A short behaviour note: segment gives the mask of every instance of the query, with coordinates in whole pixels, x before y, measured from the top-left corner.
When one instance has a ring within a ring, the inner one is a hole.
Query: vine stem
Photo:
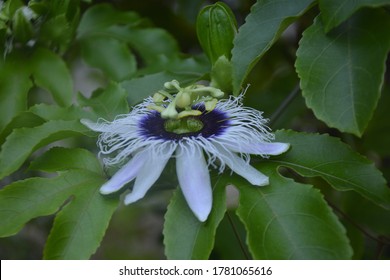
[[[275,123],[282,114],[283,112],[288,106],[295,98],[295,97],[299,94],[300,90],[299,82],[294,88],[287,96],[275,111],[271,116],[270,119],[269,124],[270,126]]]
[[[360,231],[367,237],[377,242],[378,246],[377,258],[379,259],[382,253],[383,253],[384,247],[390,245],[390,242],[386,240],[388,239],[374,236],[368,232],[361,226],[352,219],[345,213],[340,209],[328,200],[326,200],[329,205],[342,217],[348,222],[355,227]]]
[[[232,228],[234,234],[239,244],[241,250],[244,256],[247,260],[249,260],[251,259],[248,255],[246,251],[243,243],[239,235],[236,227],[228,211],[226,211],[226,214],[229,222]]]

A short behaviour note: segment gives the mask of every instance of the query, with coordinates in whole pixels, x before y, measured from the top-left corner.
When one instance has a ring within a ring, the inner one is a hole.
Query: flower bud
[[[196,29],[197,27],[197,35],[202,48],[213,64],[216,62],[219,57],[224,56],[230,60],[231,56],[231,50],[233,46],[233,40],[237,31],[237,23],[232,11],[227,5],[221,2],[218,2],[213,5],[205,6],[200,12],[197,18]]]
[[[232,90],[232,65],[230,61],[224,56],[222,56],[218,58],[218,59],[214,64],[211,71],[210,75],[211,77],[211,81],[210,86],[217,88],[218,88],[224,92],[231,92]]]

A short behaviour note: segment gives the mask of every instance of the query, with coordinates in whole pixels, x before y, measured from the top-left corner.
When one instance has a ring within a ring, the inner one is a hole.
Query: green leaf
[[[140,17],[134,12],[115,10],[111,4],[106,3],[102,4],[94,5],[90,8],[84,13],[77,30],[77,37],[79,38],[94,34],[100,34],[105,29],[113,25],[131,24],[135,25],[140,22]]]
[[[87,176],[85,171],[72,171],[60,175],[54,178],[30,178],[22,181],[18,181],[7,186],[0,191],[0,236],[3,237],[16,234],[27,222],[34,218],[54,214],[70,196],[76,187],[81,188],[90,181],[91,175]],[[96,180],[96,175],[91,178]]]
[[[180,189],[176,190],[172,199],[168,207],[168,210],[165,216],[165,221],[163,233],[164,235],[165,253],[168,259],[208,259],[213,247],[217,227],[221,221],[226,210],[225,199],[225,183],[221,180],[217,180],[213,189],[213,202],[212,211],[206,221],[202,223],[197,219],[189,208]]]
[[[349,259],[353,256],[345,230],[323,198],[319,191],[308,185],[300,184],[279,175],[271,164],[257,166],[270,178],[270,185],[263,187],[255,187],[240,178],[232,179],[235,186],[239,188],[240,194],[240,201],[237,213],[247,229],[247,241],[251,252],[255,259]]]
[[[313,0],[298,0],[294,1],[276,0],[258,0],[256,4],[251,8],[251,12],[247,17],[245,23],[240,27],[237,35],[234,41],[234,46],[232,52],[233,76],[233,90],[236,95],[239,93],[246,77],[257,62],[269,49],[280,36],[285,29],[298,17],[302,15],[310,6]]]
[[[103,118],[107,120],[113,120],[116,116],[120,114],[124,114],[129,112],[129,108],[126,97],[128,93],[121,86],[121,85],[114,82],[111,82],[106,89],[102,90],[98,90],[94,92],[93,96],[89,99],[85,98],[82,94],[77,97],[79,102],[82,106],[86,106],[92,108],[97,118]]]
[[[354,193],[342,193],[343,195],[337,198],[341,200],[338,205],[342,205],[342,210],[351,220],[359,222],[359,226],[367,229],[376,236],[380,239],[382,237],[389,236],[390,230],[390,224],[383,221],[390,221],[390,211],[382,208],[374,204],[370,201]]]
[[[362,139],[364,147],[368,150],[374,150],[378,154],[382,156],[390,156],[390,122],[388,121],[390,118],[390,112],[388,106],[390,103],[390,86],[385,86],[382,92],[381,97],[378,103],[378,106],[370,123],[365,134],[363,135]]]
[[[66,14],[60,14],[56,16],[49,19],[43,23],[40,29],[40,40],[46,42],[46,44],[50,44],[64,45],[64,48],[73,38],[73,31],[68,21]]]
[[[6,60],[0,59],[0,101],[0,131],[2,131],[9,121],[20,112],[26,110],[27,106],[27,96],[29,89],[33,86],[29,78],[30,74],[29,67],[26,67],[23,55],[17,53],[14,55],[9,55]]]
[[[157,59],[158,60],[162,57],[168,57],[166,58],[174,57],[179,54],[179,47],[174,37],[169,33],[165,30],[160,28],[133,28],[126,26],[112,26],[111,28],[107,29],[107,33],[116,38],[128,43],[141,57],[146,65],[153,65]]]
[[[143,76],[153,74],[160,72],[172,72],[177,73],[177,76],[184,75],[197,75],[201,77],[207,74],[206,73],[210,72],[210,63],[207,57],[203,54],[195,56],[191,56],[187,57],[182,55],[177,54],[177,55],[171,57],[161,56],[156,59],[153,64],[149,65],[137,70],[137,76]]]
[[[323,121],[329,126],[334,127],[343,132],[349,132],[361,137],[372,116],[380,95],[380,89],[383,82],[385,61],[390,47],[390,16],[381,10],[365,10],[358,13],[344,24],[337,28],[327,35],[324,33],[322,21],[318,17],[312,26],[305,31],[297,52],[296,69],[301,80],[301,87],[307,106],[313,110],[317,118]]]
[[[390,5],[390,1],[388,0],[335,0],[319,0],[319,5],[321,12],[321,17],[324,23],[325,32],[329,32],[333,28],[337,26],[347,19],[355,12],[363,7],[379,7],[385,5]]]
[[[19,128],[14,130],[7,138],[0,153],[0,179],[10,174],[18,169],[33,151],[52,142],[73,136],[79,135],[88,131],[89,130],[77,120],[71,121],[55,120],[53,121],[49,121],[39,126],[31,128]]]
[[[6,139],[6,138],[13,130],[17,128],[28,127],[33,127],[41,125],[45,122],[45,120],[33,113],[28,111],[26,112],[22,112],[13,118],[7,125],[0,134],[0,146],[3,144]]]
[[[90,112],[84,111],[79,107],[73,106],[64,108],[57,105],[42,104],[38,104],[29,108],[29,110],[22,112],[13,118],[7,125],[0,134],[0,145],[2,145],[7,137],[14,129],[21,128],[30,128],[38,126],[43,124],[47,121],[52,120],[70,120],[68,121],[76,120],[84,118],[90,119],[94,119],[96,116]]]
[[[80,1],[66,0],[56,0],[54,1],[50,1],[50,6],[51,13],[60,14],[71,13],[75,11],[78,6],[77,3]]]
[[[8,236],[16,233],[30,220],[37,217],[53,214],[58,211],[54,224],[45,247],[44,258],[49,259],[87,259],[93,254],[99,245],[108,226],[109,221],[118,204],[118,199],[106,198],[99,193],[99,189],[105,180],[99,163],[95,156],[86,150],[61,148],[56,147],[50,150],[32,164],[32,168],[45,171],[61,171],[57,177],[51,178],[31,178],[23,181],[19,181],[5,187],[0,193],[0,236]]]
[[[33,28],[31,23],[24,13],[24,8],[26,7],[20,7],[15,13],[12,19],[13,35],[17,41],[18,41],[24,44],[28,42],[33,36]]]
[[[219,225],[217,229],[215,240],[215,244],[212,253],[214,258],[222,260],[240,260],[251,259],[251,255],[245,243],[246,237],[246,228],[237,215],[234,214],[236,209],[227,211],[225,216]],[[229,199],[229,192],[227,192],[228,201]],[[237,192],[239,191],[234,188]],[[235,209],[237,207],[234,205]]]
[[[85,170],[65,172],[54,178],[32,178],[14,183],[0,191],[0,236],[7,236],[12,235],[19,231],[25,223],[36,217],[55,214],[66,201],[67,204],[57,216],[45,247],[44,258],[49,259],[87,259],[99,246],[110,219],[118,204],[118,200],[105,198],[98,192],[99,188],[104,181],[100,176]]]
[[[185,85],[196,81],[201,78],[201,75],[197,73],[179,73],[169,72],[163,71],[165,72],[161,72],[144,76],[139,78],[135,78],[127,81],[122,81],[121,85],[128,93],[128,99],[130,104],[133,105],[141,101],[145,98],[152,95],[159,90],[163,89],[164,82],[175,80],[179,81],[179,83]]]
[[[83,111],[81,107],[76,106],[72,106],[64,108],[57,105],[47,104],[38,104],[29,108],[29,111],[42,118],[47,121],[52,120],[65,120],[69,121],[74,120],[91,117],[93,115],[89,112]]]
[[[78,169],[87,170],[99,174],[104,178],[100,163],[95,156],[88,151],[80,148],[76,148],[72,149],[61,147],[54,147],[35,160],[30,164],[29,169],[34,170],[39,170],[49,172],[55,172],[71,170]]]
[[[134,55],[130,51],[126,44],[116,39],[101,36],[99,37],[93,36],[95,37],[89,37],[81,41],[83,58],[92,66],[100,69],[110,78],[116,81],[120,81],[130,77],[136,72],[136,61]]]
[[[24,4],[21,0],[8,0],[8,1],[4,3],[4,8],[3,8],[6,15],[8,15],[9,18],[13,17],[17,10],[25,5]]]
[[[86,118],[90,119],[94,119],[95,115],[88,111],[84,111],[79,107],[73,106],[64,108],[57,105],[45,104],[38,104],[29,108],[29,110],[20,113],[13,118],[7,125],[0,134],[0,145],[3,144],[7,136],[11,133],[13,129],[26,127],[32,128],[41,125],[46,121],[53,120],[72,120]]]
[[[49,91],[57,103],[62,106],[67,106],[71,105],[72,101],[73,93],[73,85],[71,76],[67,67],[64,61],[57,55],[50,51],[46,49],[41,48],[36,50],[31,60],[32,73],[34,78],[35,83],[39,86]]]
[[[43,15],[48,13],[49,9],[49,7],[50,3],[38,1],[29,1],[28,6],[33,12],[39,16]]]
[[[99,188],[104,181],[100,178],[92,176],[86,176],[89,180],[79,186],[77,192],[71,202],[67,204],[55,218],[54,224],[47,241],[44,252],[44,259],[88,259],[96,250],[99,246],[112,216],[118,205],[118,200],[102,196],[99,192]]]
[[[303,176],[308,177],[320,177],[327,181],[334,189],[341,191],[347,191],[352,190],[358,193],[364,197],[385,208],[390,209],[390,189],[387,187],[386,182],[379,170],[375,168],[374,164],[362,156],[355,152],[348,146],[336,138],[325,135],[299,133],[291,131],[279,131],[275,134],[278,142],[290,143],[291,149],[285,154],[270,160],[284,166],[291,168]]]

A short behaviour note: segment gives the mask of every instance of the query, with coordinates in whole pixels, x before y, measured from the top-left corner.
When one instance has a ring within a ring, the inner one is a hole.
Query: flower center
[[[187,87],[182,88],[177,80],[171,80],[173,81],[164,83],[165,90],[160,90],[153,95],[153,104],[148,104],[148,109],[158,111],[163,119],[171,119],[175,120],[191,116],[198,116],[203,113],[201,111],[192,109],[193,106],[202,102],[204,103],[206,111],[212,111],[216,106],[217,102],[217,98],[221,98],[225,95],[220,89],[209,86],[206,86],[194,84]],[[172,126],[178,126],[182,127],[184,123],[180,123]],[[169,128],[172,124],[167,124]],[[199,127],[199,123],[194,126]],[[197,131],[201,130],[200,126]]]
[[[165,130],[172,133],[179,134],[192,133],[201,131],[203,129],[204,125],[202,121],[194,118],[192,117],[186,117],[188,118],[174,119],[169,119],[165,120],[164,125]]]
[[[191,115],[176,119],[164,119],[158,111],[152,110],[149,114],[145,114],[140,120],[138,124],[140,135],[148,139],[160,139],[172,141],[180,141],[187,138],[195,137],[201,137],[206,138],[215,137],[223,134],[228,127],[232,125],[229,116],[224,112],[217,108],[211,111],[206,111],[205,104],[199,104],[192,107],[192,109],[202,113],[196,117]]]

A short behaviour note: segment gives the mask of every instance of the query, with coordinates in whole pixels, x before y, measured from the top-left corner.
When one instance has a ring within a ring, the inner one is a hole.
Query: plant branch
[[[343,218],[348,222],[355,227],[360,231],[367,237],[377,242],[378,246],[377,259],[379,259],[384,250],[384,247],[390,245],[390,241],[385,237],[380,236],[378,237],[374,236],[368,232],[361,226],[352,219],[345,213],[343,211],[333,204],[328,200],[327,199],[327,203]]]
[[[295,87],[287,96],[280,105],[271,116],[270,118],[269,125],[271,125],[275,123],[277,121],[284,111],[291,103],[299,93],[300,91],[300,89],[299,82]]]
[[[246,251],[243,243],[238,233],[236,226],[235,226],[233,221],[228,211],[226,211],[226,214],[229,222],[233,230],[233,232],[239,244],[241,250],[246,259],[249,260],[251,259],[248,255]]]

